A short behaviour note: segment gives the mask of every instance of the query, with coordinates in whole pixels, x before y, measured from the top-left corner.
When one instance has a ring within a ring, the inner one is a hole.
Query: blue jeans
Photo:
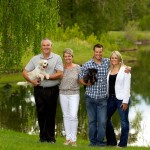
[[[99,146],[104,144],[105,133],[107,112],[106,113],[107,109],[107,99],[99,100],[96,100],[90,97],[87,94],[86,96],[86,106],[89,122],[89,136],[90,144],[93,145],[99,145]],[[97,103],[96,101],[97,101],[99,102]]]
[[[120,141],[118,145],[118,146],[122,147],[126,147],[127,146],[129,130],[129,122],[128,117],[129,109],[129,105],[128,108],[126,111],[122,111],[121,107],[119,106],[122,104],[122,100],[118,100],[115,96],[111,96],[108,98],[107,109],[107,116],[106,133],[107,145],[109,145],[113,146],[117,145],[116,134],[115,136],[114,128],[112,124],[111,119],[116,110],[118,110],[119,115],[121,123],[121,132]]]

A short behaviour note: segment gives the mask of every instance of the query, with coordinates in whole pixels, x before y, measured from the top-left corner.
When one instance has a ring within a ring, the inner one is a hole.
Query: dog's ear
[[[41,59],[39,62],[40,67],[43,63],[43,61]]]
[[[95,73],[99,72],[98,71],[96,68],[92,68],[91,71]]]
[[[99,72],[97,71],[99,70],[95,69],[95,73]]]

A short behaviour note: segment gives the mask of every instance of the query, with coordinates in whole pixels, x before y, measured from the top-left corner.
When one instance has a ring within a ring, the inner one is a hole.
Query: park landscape
[[[131,123],[134,132],[130,136],[131,143],[129,145],[126,149],[148,149],[150,145],[149,137],[141,134],[148,134],[147,128],[150,124],[148,119],[143,123],[143,110],[140,112],[143,103],[150,107],[150,98],[149,87],[150,79],[149,75],[150,37],[150,26],[148,21],[150,17],[149,8],[150,3],[146,0],[140,1],[123,0],[115,4],[111,1],[93,1],[87,0],[87,2],[81,0],[77,2],[76,0],[69,1],[49,1],[44,0],[40,1],[36,0],[33,2],[27,1],[23,3],[13,0],[11,1],[7,0],[1,2],[1,26],[0,37],[1,41],[0,56],[0,107],[0,149],[19,149],[46,149],[74,149],[70,146],[67,147],[62,145],[64,138],[61,134],[62,117],[59,109],[57,118],[59,127],[57,131],[57,143],[53,145],[45,143],[43,144],[38,143],[38,134],[33,133],[29,134],[34,123],[36,123],[31,120],[35,120],[34,107],[30,111],[29,108],[33,105],[25,104],[24,105],[26,96],[24,95],[29,93],[21,87],[17,87],[16,82],[24,80],[21,73],[23,68],[33,55],[40,53],[40,43],[41,39],[46,37],[51,39],[53,43],[53,47],[52,51],[62,56],[62,51],[66,48],[72,48],[74,51],[74,62],[81,65],[92,57],[93,52],[92,49],[94,44],[101,43],[104,47],[104,57],[108,57],[113,50],[118,50],[122,53],[125,64],[132,66],[132,108],[137,110],[133,112],[135,116]],[[81,132],[83,128],[79,128],[78,143],[77,149],[87,150],[90,149],[87,136],[87,120],[84,108],[84,100],[80,102],[83,103],[79,111],[80,127],[84,124],[84,132]],[[143,140],[140,145],[133,143],[139,140],[139,130]],[[116,149],[116,147],[104,147],[103,149]],[[20,106],[25,106],[25,109],[19,110]],[[119,121],[114,117],[114,123]],[[33,91],[31,86],[27,90]],[[10,111],[13,107],[16,111]],[[116,124],[117,130],[119,129],[117,122]],[[91,149],[99,149],[99,147],[95,147]]]

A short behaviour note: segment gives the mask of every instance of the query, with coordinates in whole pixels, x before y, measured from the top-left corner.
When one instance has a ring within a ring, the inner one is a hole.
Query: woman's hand
[[[122,108],[122,111],[126,111],[127,107],[128,109],[128,104],[126,103],[122,103],[120,107]]]

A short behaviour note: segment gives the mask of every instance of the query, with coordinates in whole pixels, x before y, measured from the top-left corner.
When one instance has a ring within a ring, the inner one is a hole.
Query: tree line
[[[1,44],[0,53],[0,71],[4,70],[8,70],[15,66],[19,69],[21,59],[27,48],[32,48],[35,55],[39,52],[39,43],[43,37],[49,37],[54,39],[52,40],[62,40],[57,36],[61,37],[64,32],[75,25],[79,27],[80,31],[86,36],[93,34],[99,37],[101,34],[111,30],[123,30],[129,21],[135,21],[139,26],[141,30],[150,30],[150,0],[116,0],[118,1],[110,0],[40,0],[36,0],[32,1],[28,0],[0,0],[0,26],[1,24],[0,33],[0,46]]]
[[[116,0],[118,1],[110,0],[59,0],[60,7],[59,11],[60,17],[60,23],[63,28],[67,28],[68,26],[72,26],[76,23],[77,23],[85,35],[93,33],[96,35],[102,34],[100,33],[105,32],[112,30],[123,30],[129,21],[133,21],[133,20],[139,23],[139,27],[143,30],[150,30],[150,25],[149,21],[150,17],[150,1],[148,0]]]

